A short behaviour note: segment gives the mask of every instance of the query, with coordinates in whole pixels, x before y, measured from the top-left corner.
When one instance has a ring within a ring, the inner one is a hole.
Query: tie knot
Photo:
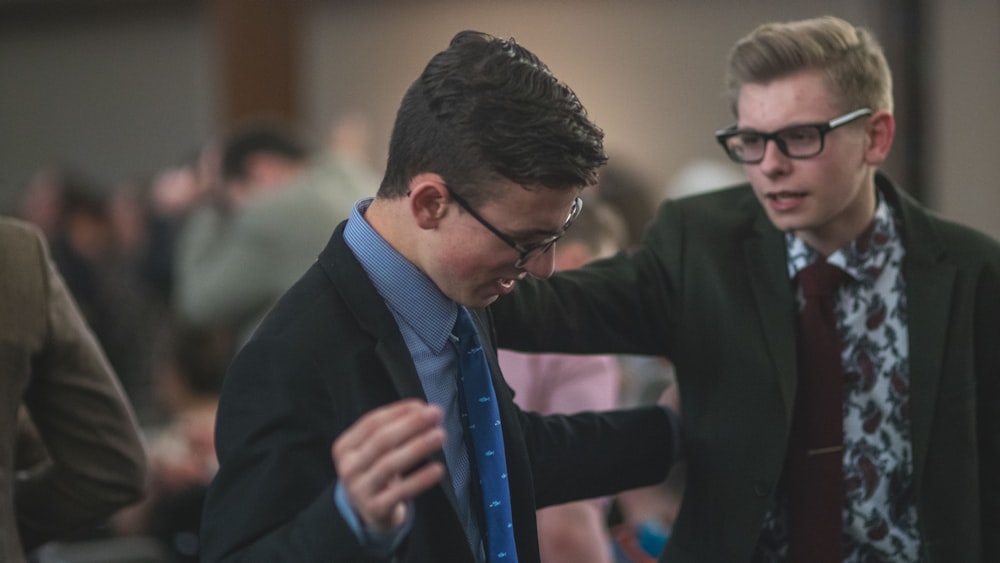
[[[844,280],[847,274],[840,268],[820,259],[802,269],[798,274],[799,287],[805,296],[830,296]]]
[[[478,340],[478,335],[470,313],[464,306],[458,306],[458,315],[455,323],[454,334],[462,343]]]

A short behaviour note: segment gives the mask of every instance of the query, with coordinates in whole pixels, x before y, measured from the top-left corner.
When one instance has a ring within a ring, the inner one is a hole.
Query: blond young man
[[[762,25],[737,43],[729,56],[728,83],[736,124],[716,134],[729,156],[743,165],[750,184],[664,203],[638,250],[544,280],[528,282],[494,307],[501,346],[571,352],[660,354],[674,361],[683,404],[688,475],[683,505],[661,562],[748,561],[1000,561],[1000,477],[1000,245],[990,237],[931,214],[879,172],[895,137],[890,70],[872,33],[832,17]],[[789,491],[804,472],[786,469],[801,450],[797,437],[813,407],[798,396],[811,372],[798,366],[808,355],[797,351],[800,271],[824,260],[847,274],[834,297],[841,364],[832,398],[842,416],[830,421],[844,433],[841,442],[805,451],[833,457],[840,497],[833,507],[834,528],[821,548],[791,531],[807,514],[789,506]]]

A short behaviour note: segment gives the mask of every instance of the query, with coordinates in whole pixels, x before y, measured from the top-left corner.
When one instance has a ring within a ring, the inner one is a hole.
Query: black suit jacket
[[[657,354],[674,361],[680,386],[689,470],[682,508],[661,562],[749,562],[772,494],[781,477],[796,388],[796,309],[793,284],[788,278],[784,235],[773,227],[747,184],[730,189],[664,203],[635,255],[620,255],[576,271],[557,274],[547,282],[526,283],[493,307],[501,346],[571,352]],[[990,237],[933,216],[879,175],[876,186],[901,214],[908,313],[911,433],[919,527],[926,562],[1000,562],[1000,366],[1000,245]]]
[[[339,434],[371,408],[407,397],[425,397],[408,349],[393,317],[343,239],[342,223],[315,265],[280,300],[232,364],[225,383],[218,414],[216,444],[221,467],[208,492],[203,519],[202,539],[203,561],[374,561],[342,518],[334,503],[335,470],[331,458],[331,445]],[[475,315],[487,342],[504,432],[519,561],[527,563],[539,561],[534,510],[541,506],[602,495],[663,480],[671,460],[673,444],[671,421],[663,410],[657,407],[611,413],[544,417],[518,410],[496,364],[489,313],[481,310]],[[447,476],[442,483],[416,499],[412,529],[392,560],[412,562],[468,562],[474,559],[456,513],[453,489]]]

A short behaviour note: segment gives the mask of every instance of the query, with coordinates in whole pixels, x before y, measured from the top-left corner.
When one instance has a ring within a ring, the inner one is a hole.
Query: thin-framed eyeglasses
[[[765,156],[767,141],[774,141],[781,153],[791,159],[808,159],[818,155],[824,150],[826,133],[874,112],[869,108],[861,108],[833,119],[828,122],[792,125],[770,133],[749,129],[737,129],[735,125],[716,132],[715,137],[725,150],[730,159],[740,164],[756,164],[761,162]]]
[[[583,205],[583,200],[579,196],[575,198],[566,220],[558,230],[536,242],[526,245],[518,242],[498,229],[476,212],[468,202],[452,190],[449,186],[445,185],[450,197],[483,226],[520,255],[514,266],[518,269],[522,269],[531,260],[548,252],[553,246],[565,233],[581,212]]]

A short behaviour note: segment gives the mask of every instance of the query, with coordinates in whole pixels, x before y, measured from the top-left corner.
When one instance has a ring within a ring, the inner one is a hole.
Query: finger
[[[385,405],[368,412],[360,418],[335,441],[346,450],[354,449],[365,446],[371,436],[387,425],[397,422],[401,419],[420,413],[416,416],[430,416],[431,411],[440,413],[439,408],[416,399],[406,399]]]
[[[443,447],[445,433],[441,428],[435,427],[417,436],[379,458],[372,467],[365,471],[352,476],[342,481],[349,500],[367,524],[388,528],[396,526],[401,509],[400,505],[439,482],[445,472],[442,463],[427,461],[429,457]]]
[[[384,531],[398,528],[406,519],[406,501],[419,495],[440,482],[445,473],[443,464],[436,462],[430,462],[410,473],[405,477],[391,481],[378,495],[371,497],[365,507],[358,510],[361,517],[367,525]]]
[[[376,459],[365,471],[345,475],[344,485],[350,497],[360,503],[368,502],[371,498],[384,494],[386,489],[398,484],[398,480],[409,478],[410,474],[419,471],[419,466],[427,462],[428,458],[443,447],[445,436],[444,430],[436,426],[414,436],[396,448],[386,451]],[[394,500],[390,499],[382,502],[391,504]]]
[[[413,435],[395,448],[386,451],[371,464],[370,469],[365,475],[373,481],[373,489],[380,488],[381,483],[391,479],[411,472],[419,465],[426,462],[432,455],[442,449],[445,441],[445,432],[440,426],[435,426]]]
[[[376,417],[372,420],[381,423],[374,425],[364,424],[351,428],[334,444],[332,453],[338,474],[342,478],[348,478],[359,473],[364,473],[383,456],[418,436],[438,427],[440,419],[440,410],[435,407],[411,410],[387,423],[382,423],[381,417]],[[362,435],[364,440],[358,440]]]

